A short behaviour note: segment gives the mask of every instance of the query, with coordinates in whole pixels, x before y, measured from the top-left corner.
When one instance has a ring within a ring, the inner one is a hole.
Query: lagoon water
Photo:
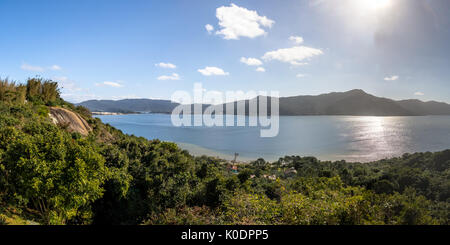
[[[280,116],[280,128],[278,136],[271,138],[260,138],[260,127],[176,127],[172,125],[170,115],[162,114],[132,114],[130,115],[119,115],[97,116],[103,121],[121,130],[125,133],[152,139],[175,142],[195,155],[203,155],[217,156],[231,160],[235,152],[239,153],[239,160],[248,161],[262,157],[267,160],[273,161],[286,155],[314,156],[322,160],[341,160],[367,162],[391,157],[400,156],[405,153],[446,150],[450,148],[450,116],[394,117],[338,116]]]

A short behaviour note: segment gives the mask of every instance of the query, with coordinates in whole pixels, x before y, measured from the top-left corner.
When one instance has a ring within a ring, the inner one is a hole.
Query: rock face
[[[66,109],[57,107],[50,107],[50,111],[49,115],[53,122],[54,123],[61,126],[66,127],[69,132],[77,132],[81,134],[82,135],[87,136],[92,129],[88,123],[79,115],[78,114]]]

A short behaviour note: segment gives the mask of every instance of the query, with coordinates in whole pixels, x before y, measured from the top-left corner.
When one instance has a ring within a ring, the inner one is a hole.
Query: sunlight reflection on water
[[[398,156],[406,152],[410,141],[410,133],[404,122],[397,117],[349,117],[342,120],[346,123],[341,124],[345,133],[341,133],[342,141],[347,142],[348,154],[337,155],[348,159],[352,159],[366,161],[388,157]]]
[[[181,146],[196,155],[206,154],[231,159],[236,151],[240,154],[240,160],[253,160],[260,157],[272,161],[286,155],[314,156],[324,160],[342,160],[367,162],[401,155],[407,153],[430,151],[438,151],[450,148],[450,116],[402,117],[330,116],[292,116],[280,117],[280,131],[278,136],[273,138],[259,138],[260,129],[255,127],[175,127],[171,124],[170,115],[154,114],[143,114],[139,115],[100,116],[103,122],[109,123],[127,133],[152,139],[156,138],[166,141],[181,143]]]

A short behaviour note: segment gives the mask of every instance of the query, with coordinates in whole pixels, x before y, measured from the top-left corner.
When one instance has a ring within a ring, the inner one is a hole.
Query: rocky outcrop
[[[66,109],[57,107],[50,107],[50,111],[49,116],[56,125],[59,125],[66,128],[69,132],[77,132],[81,134],[82,135],[87,136],[92,129],[90,125],[78,114]]]

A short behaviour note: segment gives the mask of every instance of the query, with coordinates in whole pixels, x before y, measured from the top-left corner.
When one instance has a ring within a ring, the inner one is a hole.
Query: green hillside
[[[237,173],[232,172],[227,161],[206,156],[194,157],[174,144],[127,135],[91,116],[86,108],[68,103],[61,99],[56,82],[39,78],[31,78],[23,85],[0,79],[0,224],[149,224],[292,224],[297,225],[374,224],[450,224],[450,149],[444,152],[407,154],[401,157],[366,164],[356,163],[320,161],[313,157],[288,156],[272,163],[260,159],[247,165],[240,165]],[[76,113],[86,121],[92,129],[86,137],[71,129],[70,125],[55,122],[49,115],[51,108],[63,108]]]

